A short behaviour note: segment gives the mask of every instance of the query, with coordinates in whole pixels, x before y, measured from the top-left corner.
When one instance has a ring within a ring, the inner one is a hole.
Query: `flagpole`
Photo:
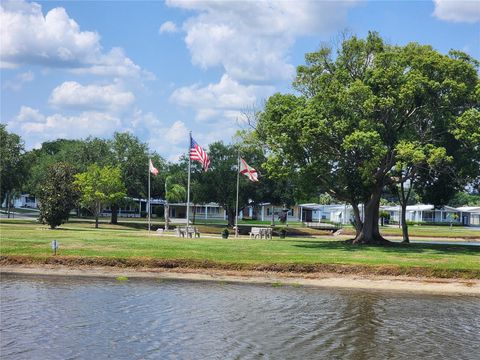
[[[237,178],[236,197],[236,209],[235,228],[235,238],[238,238],[238,213],[239,193],[239,184],[240,164],[240,156],[238,152],[237,173]]]
[[[191,159],[190,155],[191,143],[191,130],[190,133],[189,139],[188,158],[189,159],[188,166],[188,171],[187,190],[187,212],[186,217],[187,223],[187,227],[189,226],[190,206],[190,189],[191,169]]]
[[[151,225],[151,212],[150,199],[151,195],[150,190],[151,185],[150,176],[150,163],[151,159],[149,155],[149,160],[147,170],[148,168],[148,231],[150,235]]]

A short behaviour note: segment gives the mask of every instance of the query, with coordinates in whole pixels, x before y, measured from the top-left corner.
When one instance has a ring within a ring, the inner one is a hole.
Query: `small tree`
[[[27,176],[27,171],[24,159],[24,145],[22,139],[17,135],[13,133],[9,133],[6,129],[6,125],[0,123],[0,205],[5,199],[8,210],[8,216],[10,216],[9,209],[9,205],[12,201],[12,196],[15,191],[19,191]]]
[[[67,221],[69,217],[70,211],[74,208],[79,197],[79,193],[74,183],[74,170],[72,166],[67,163],[57,163],[50,166],[44,179],[40,186],[38,195],[40,204],[40,212],[39,219],[42,223],[47,224],[53,229]]]
[[[102,168],[95,164],[89,166],[86,172],[75,175],[75,183],[79,188],[81,192],[81,204],[90,210],[94,216],[95,220],[95,228],[98,228],[98,218],[101,211],[104,206],[114,204],[126,196],[126,191],[124,183],[122,181],[120,168],[116,167],[106,166]]]
[[[173,183],[174,179],[175,180],[173,176],[167,176],[165,182],[165,201],[166,199],[164,215],[165,219],[165,230],[168,230],[170,218],[169,217],[169,204],[172,202],[185,201],[186,195],[186,189],[182,185]]]

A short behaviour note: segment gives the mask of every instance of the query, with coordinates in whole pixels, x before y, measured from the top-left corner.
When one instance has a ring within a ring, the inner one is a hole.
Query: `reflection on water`
[[[391,293],[291,287],[284,287],[176,281],[132,280],[121,282],[115,280],[53,277],[23,277],[6,275],[1,278],[1,359],[262,359],[478,359],[480,326],[480,298],[465,296],[425,296]]]

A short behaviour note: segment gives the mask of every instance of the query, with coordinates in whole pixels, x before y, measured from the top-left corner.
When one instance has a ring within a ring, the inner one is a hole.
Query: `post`
[[[236,196],[236,208],[235,227],[235,238],[238,238],[238,212],[239,192],[239,184],[240,164],[240,156],[238,153],[237,168],[237,177]]]
[[[165,194],[164,213],[165,222],[164,229],[167,230],[168,230],[169,226],[169,207],[167,197],[167,188],[168,190],[167,184],[168,176],[166,176],[165,179]]]
[[[191,144],[192,143],[191,139],[191,132],[190,130],[189,137],[188,157],[189,160],[188,165],[188,171],[187,190],[187,209],[186,218],[187,224],[186,223],[187,228],[189,226],[190,198],[190,189],[191,169],[191,160],[190,156]]]
[[[151,214],[150,195],[151,197],[150,188],[150,162],[151,160],[149,155],[149,160],[147,168],[148,174],[148,203],[147,201],[148,209],[148,231],[150,235],[151,225]]]

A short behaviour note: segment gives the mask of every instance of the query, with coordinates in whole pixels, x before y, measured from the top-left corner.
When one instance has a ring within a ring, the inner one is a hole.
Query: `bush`
[[[74,170],[72,166],[66,163],[57,163],[49,166],[47,173],[41,184],[38,196],[40,204],[39,220],[43,223],[48,225],[53,229],[67,221],[71,211],[74,208],[79,197],[79,193],[74,184]]]
[[[221,234],[222,236],[222,238],[227,239],[229,236],[229,232],[228,228],[224,228]]]
[[[279,233],[280,238],[284,239],[285,238],[287,234],[287,230],[284,228],[280,230]]]

